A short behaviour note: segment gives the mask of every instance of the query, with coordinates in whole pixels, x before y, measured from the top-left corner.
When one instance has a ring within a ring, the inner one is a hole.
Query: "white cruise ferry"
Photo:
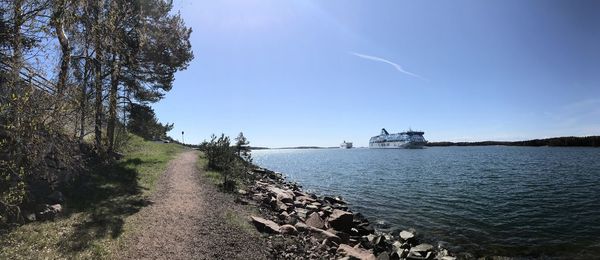
[[[380,135],[372,137],[369,142],[369,148],[408,148],[423,148],[427,142],[423,136],[424,132],[414,131],[410,130],[405,132],[390,134],[383,128]]]
[[[342,148],[349,149],[353,147],[353,143],[351,142],[342,141],[344,142],[340,144],[340,148]]]

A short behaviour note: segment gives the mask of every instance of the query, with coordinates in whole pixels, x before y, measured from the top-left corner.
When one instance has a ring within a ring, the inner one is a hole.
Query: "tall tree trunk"
[[[10,63],[11,68],[10,75],[8,82],[8,86],[10,90],[11,95],[18,95],[19,97],[23,95],[25,91],[20,85],[20,73],[23,66],[22,34],[21,27],[24,22],[23,12],[22,8],[24,0],[15,0],[13,8],[13,34],[10,42],[12,49],[12,55]],[[17,130],[21,127],[24,116],[22,113],[14,113],[14,123]],[[14,101],[16,106],[22,109],[22,99],[19,98],[18,100]],[[14,111],[20,110],[18,109]]]
[[[52,22],[60,45],[62,54],[61,59],[60,71],[58,76],[57,93],[60,99],[62,98],[66,85],[70,61],[71,59],[69,41],[64,30],[64,24],[65,0],[56,0],[55,4]]]
[[[95,122],[94,127],[96,152],[103,153],[102,136],[103,106],[103,78],[102,74],[103,54],[103,38],[107,35],[103,35],[104,31],[102,28],[104,27],[103,22],[102,11],[101,11],[105,1],[91,1],[87,3],[92,4],[93,12],[94,25],[92,29],[94,44],[95,57],[94,64],[94,74],[95,78],[94,82],[95,94]]]
[[[81,86],[80,115],[80,123],[81,127],[80,128],[79,143],[83,145],[83,140],[85,133],[85,122],[87,111],[87,92],[89,76],[90,64],[88,59],[86,59],[84,66],[83,82]],[[88,56],[87,49],[87,45],[86,47],[85,56],[87,57]]]
[[[114,54],[112,63],[111,74],[111,86],[109,96],[109,117],[107,126],[108,146],[108,151],[112,152],[114,148],[115,132],[116,123],[117,117],[117,97],[119,81],[120,67],[117,54]]]
[[[102,93],[103,88],[101,71],[102,61],[102,48],[100,45],[101,43],[97,40],[95,48],[95,62],[94,66],[95,86],[95,125],[94,123],[95,142],[96,150],[100,152],[104,149],[102,149],[102,133],[101,126],[102,128],[103,110]],[[101,37],[98,34],[97,38]]]
[[[13,8],[13,21],[14,19],[13,28],[13,35],[11,41],[11,46],[13,50],[11,62],[12,71],[11,72],[11,85],[15,86],[19,80],[19,74],[22,67],[22,60],[23,56],[21,43],[22,39],[21,30],[21,26],[23,23],[23,15],[22,10],[23,0],[15,0]]]

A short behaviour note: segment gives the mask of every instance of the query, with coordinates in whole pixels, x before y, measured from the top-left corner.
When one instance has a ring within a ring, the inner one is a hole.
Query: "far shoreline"
[[[581,137],[569,136],[567,137],[557,137],[541,139],[534,139],[522,141],[488,141],[466,142],[451,142],[447,141],[433,142],[429,142],[424,146],[429,147],[437,147],[460,146],[511,146],[534,147],[600,147],[600,136],[587,136]],[[339,149],[339,147],[304,146],[298,146],[296,147],[278,147],[274,148],[268,147],[249,147],[250,150],[278,150],[301,149]],[[363,148],[369,148],[367,147],[357,147],[352,149]]]

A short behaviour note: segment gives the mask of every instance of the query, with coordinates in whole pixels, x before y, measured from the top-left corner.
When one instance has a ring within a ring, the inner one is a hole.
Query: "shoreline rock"
[[[420,243],[415,234],[414,230],[403,230],[394,234],[376,231],[375,226],[361,214],[352,212],[345,201],[339,197],[331,196],[319,197],[314,194],[303,191],[298,184],[285,181],[281,173],[274,172],[266,169],[257,168],[248,173],[256,178],[243,192],[238,192],[238,196],[243,197],[238,201],[248,201],[257,206],[264,217],[251,216],[253,223],[258,230],[268,236],[272,254],[279,259],[457,259],[441,246],[435,247],[430,244]]]

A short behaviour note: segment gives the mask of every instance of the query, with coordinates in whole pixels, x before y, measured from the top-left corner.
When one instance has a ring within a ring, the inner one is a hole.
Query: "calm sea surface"
[[[298,182],[307,190],[323,195],[340,195],[348,201],[352,209],[362,213],[372,221],[387,221],[395,228],[414,228],[423,238],[432,242],[445,241],[452,250],[470,252],[474,254],[571,258],[600,258],[600,148],[549,148],[488,146],[484,147],[436,147],[416,150],[354,149],[270,150],[252,151],[255,163],[269,169],[282,172],[289,180]]]

